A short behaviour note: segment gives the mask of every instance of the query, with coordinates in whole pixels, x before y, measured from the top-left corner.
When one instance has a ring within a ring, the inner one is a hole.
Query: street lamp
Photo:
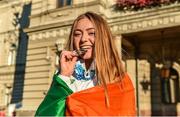
[[[146,79],[146,75],[144,73],[143,78],[143,79],[140,83],[143,89],[144,93],[146,93],[149,89],[150,84],[151,84],[149,80]]]
[[[164,67],[161,69],[161,78],[169,78],[170,74],[170,70],[168,68]]]

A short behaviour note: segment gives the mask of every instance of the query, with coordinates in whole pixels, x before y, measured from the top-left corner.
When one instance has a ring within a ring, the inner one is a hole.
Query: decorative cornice
[[[174,6],[170,6],[158,9],[145,10],[140,12],[136,12],[130,13],[132,14],[121,15],[118,17],[114,17],[107,19],[112,22],[109,22],[111,29],[114,34],[118,34],[135,32],[149,30],[161,28],[167,28],[173,26],[179,26],[180,24],[180,19],[179,21],[180,15],[180,5],[176,5]],[[70,31],[70,27],[73,21],[68,21],[66,22],[59,23],[59,22],[56,23],[48,24],[40,26],[36,26],[25,29],[25,33],[26,31],[30,37],[30,40],[44,39],[52,37],[56,38],[57,37],[61,37],[68,36]]]
[[[135,32],[149,30],[160,28],[167,28],[172,26],[176,26],[180,25],[180,20],[179,22],[180,13],[179,15],[173,14],[166,16],[153,18],[149,17],[148,19],[146,18],[137,20],[133,20],[125,22],[118,22],[111,24],[110,25],[111,29],[114,34],[118,34],[125,33]],[[29,39],[32,40],[37,40],[46,39],[51,37],[52,38],[68,36],[70,32],[70,25],[60,25],[62,26],[53,25],[55,26],[54,28],[52,24],[51,27],[46,28],[44,27],[35,27],[39,30],[32,29],[28,29],[25,31],[29,33]]]
[[[73,21],[67,21],[65,22],[60,22],[48,24],[38,26],[34,26],[29,28],[24,29],[25,32],[27,33],[31,33],[41,31],[45,30],[43,31],[48,30],[49,30],[57,28],[67,27],[71,26]]]
[[[162,28],[166,28],[174,26],[180,26],[180,22],[178,17],[174,16],[165,16],[167,17],[162,17],[150,19],[145,19],[147,20],[142,19],[138,21],[132,21],[127,23],[123,23],[119,22],[119,24],[112,24],[111,27],[112,32],[116,34],[124,33],[128,33],[142,31],[155,29]]]
[[[116,21],[113,21],[114,18],[111,19],[112,22],[110,22],[111,29],[114,34],[125,33],[136,32],[140,31],[156,29],[161,28],[167,28],[173,26],[178,26],[180,25],[180,21],[179,19],[180,17],[180,5],[178,5],[179,7],[175,6],[176,7],[170,7],[162,9],[155,9],[150,11],[150,10],[134,13],[128,16],[119,16]]]
[[[49,30],[39,31],[31,33],[29,33],[29,39],[33,41],[35,40],[39,40],[53,38],[61,37],[61,40],[64,40],[64,37],[69,35],[70,31],[70,27],[65,27],[61,28],[57,28]]]

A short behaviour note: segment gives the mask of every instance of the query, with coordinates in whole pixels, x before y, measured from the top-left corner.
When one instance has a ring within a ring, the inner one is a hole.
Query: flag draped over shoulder
[[[45,98],[38,108],[36,112],[35,116],[64,116],[65,110],[65,105],[66,97],[74,92],[67,86],[65,82],[58,77],[58,75],[54,75],[53,80],[53,81],[49,90]]]
[[[53,82],[44,100],[39,107],[35,115],[36,116],[65,116],[63,115],[72,116],[124,116],[134,116],[136,115],[135,106],[135,99],[134,88],[130,79],[128,75],[125,75],[121,82],[117,83],[109,84],[107,85],[109,97],[110,106],[108,109],[105,103],[105,99],[104,88],[101,86],[97,86],[81,91],[75,93],[68,87],[64,81],[60,79],[56,74],[53,79]]]
[[[102,86],[98,86],[69,95],[66,101],[66,115],[71,116],[135,116],[136,114],[135,103],[135,99],[134,88],[130,79],[128,75],[126,74],[122,81],[118,83],[109,84],[107,85],[109,98],[110,105],[108,108],[105,103],[105,98],[104,89]]]

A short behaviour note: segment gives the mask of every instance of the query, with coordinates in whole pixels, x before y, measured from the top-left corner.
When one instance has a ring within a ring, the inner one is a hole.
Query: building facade
[[[1,26],[0,31],[0,95],[0,104],[1,110],[16,110],[16,114],[20,116],[30,115],[34,115],[34,113],[46,94],[52,80],[53,75],[58,66],[58,58],[57,51],[62,50],[70,32],[70,29],[74,19],[81,14],[88,11],[92,11],[103,16],[107,21],[113,33],[119,52],[122,52],[122,57],[126,70],[130,75],[136,90],[136,105],[138,115],[180,115],[179,93],[180,93],[179,85],[180,61],[180,55],[179,51],[180,37],[180,3],[175,3],[165,6],[137,11],[129,11],[125,12],[119,11],[115,11],[113,5],[116,3],[111,0],[36,0],[26,1],[0,0],[0,22]],[[170,74],[166,78],[166,72]]]
[[[18,18],[21,17],[23,2],[18,1],[20,0],[15,1],[11,0],[6,1],[1,0],[0,3],[0,27],[1,25],[0,32],[0,75],[0,110],[2,113],[4,112],[8,114],[9,116],[8,109],[7,109],[10,104],[12,91],[13,83],[14,79],[15,67],[16,58],[19,39],[18,40],[19,34],[19,30],[20,26],[18,23]]]

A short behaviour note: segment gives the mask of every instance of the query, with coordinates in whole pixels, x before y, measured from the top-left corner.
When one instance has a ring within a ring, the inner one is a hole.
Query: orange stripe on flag
[[[107,84],[109,99],[110,103],[110,107],[108,109],[105,103],[105,97],[104,90],[102,86],[97,86],[89,89],[74,93],[68,96],[66,102],[66,115],[71,116],[134,116],[136,115],[135,106],[135,97],[134,88],[130,79],[128,75],[126,74],[122,80],[121,82],[117,83]]]

